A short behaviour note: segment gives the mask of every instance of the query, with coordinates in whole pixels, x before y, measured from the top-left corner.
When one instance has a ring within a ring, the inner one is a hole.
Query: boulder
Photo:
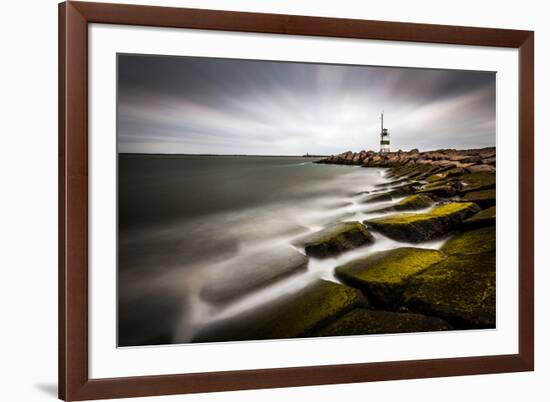
[[[441,181],[448,178],[455,177],[462,175],[464,173],[464,169],[462,168],[451,168],[431,175],[426,178],[426,181],[430,183],[437,182]]]
[[[391,208],[396,211],[415,210],[427,208],[433,205],[434,200],[427,195],[423,194],[415,194],[409,196],[398,203]]]
[[[495,173],[497,169],[493,166],[488,164],[480,164],[478,165],[474,165],[467,168],[468,172],[472,173],[479,172],[484,172]]]
[[[463,200],[467,202],[474,202],[480,206],[480,207],[485,208],[496,205],[496,198],[495,189],[486,189],[488,190],[473,191],[469,192],[464,195]]]
[[[402,313],[378,310],[372,310],[364,308],[356,308],[346,314],[334,322],[320,329],[313,334],[315,336],[336,336],[355,335],[378,334],[406,333],[417,332],[440,331],[452,329],[449,324],[441,319],[418,314]]]
[[[441,251],[447,254],[476,254],[488,252],[494,252],[496,248],[496,230],[495,226],[482,228],[458,234],[449,239],[442,247]]]
[[[193,337],[192,342],[238,341],[247,340],[274,339],[291,338],[307,336],[317,329],[335,320],[354,308],[365,302],[359,291],[336,283],[322,280],[318,280],[299,291],[288,296],[279,298],[262,306],[242,313],[224,320],[216,321],[206,325]]]
[[[455,186],[454,186],[448,182],[442,182],[438,182],[430,183],[421,187],[416,193],[432,194],[439,197],[452,197],[458,192]]]
[[[470,218],[466,219],[463,223],[463,227],[466,229],[473,229],[482,227],[495,225],[496,221],[496,205],[491,207],[483,210],[477,213]]]
[[[412,194],[416,192],[420,187],[421,189],[421,183],[417,182],[413,182],[393,187],[390,190],[387,194],[391,195],[393,197],[400,197]]]
[[[406,183],[408,179],[404,179],[400,178],[402,179],[397,179],[389,182],[377,184],[376,183],[375,187],[380,188],[387,188],[392,187],[397,185]]]
[[[275,281],[307,267],[308,258],[292,247],[288,246],[280,246],[238,257],[228,261],[213,282],[209,283],[201,290],[200,295],[204,300],[215,302],[221,302],[236,298],[256,288],[267,285]]]
[[[487,189],[494,188],[496,183],[496,176],[494,173],[486,172],[477,172],[473,173],[469,173],[464,175],[461,180],[462,188],[462,192],[466,192],[483,190]]]
[[[407,280],[437,262],[441,261],[446,256],[439,251],[419,248],[405,247],[375,253],[369,256],[353,260],[336,268],[335,273],[338,278],[344,282],[363,291],[372,305],[384,309],[397,309],[402,303],[402,294]]]
[[[495,328],[496,314],[495,315],[496,297],[495,252],[479,254],[469,254],[453,255],[433,265],[411,279],[406,286],[404,293],[404,304],[413,312],[439,317],[450,323],[455,329],[486,328]]]
[[[402,211],[417,210],[427,208],[434,204],[434,200],[427,195],[423,194],[415,194],[407,197],[396,204],[388,207],[368,211],[368,210],[363,213],[383,213],[395,211]]]
[[[456,202],[442,205],[436,207],[429,212],[417,214],[413,213],[402,213],[364,221],[367,226],[395,240],[411,242],[420,242],[430,240],[447,234],[452,231],[461,228],[462,222],[480,210],[476,204],[471,203]]]
[[[361,200],[361,203],[372,203],[390,201],[393,199],[391,194],[387,193],[381,193],[369,195]]]
[[[329,257],[357,247],[373,243],[375,238],[366,227],[359,222],[341,222],[329,226],[322,230],[306,236],[297,241],[297,245],[303,246],[307,255],[319,258]]]

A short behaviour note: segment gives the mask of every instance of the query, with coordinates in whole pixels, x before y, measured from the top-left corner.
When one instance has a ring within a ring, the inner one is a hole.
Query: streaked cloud
[[[414,69],[296,63],[184,57],[121,55],[119,59],[118,130],[119,151],[137,153],[184,153],[300,155],[306,153],[333,154],[349,150],[378,149],[379,114],[384,109],[386,126],[389,130],[393,149],[471,148],[495,145],[495,72]]]

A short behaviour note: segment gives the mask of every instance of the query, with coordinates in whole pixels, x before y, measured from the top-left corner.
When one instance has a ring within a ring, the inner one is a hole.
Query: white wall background
[[[29,0],[4,2],[2,11],[0,77],[0,288],[2,322],[0,332],[0,399],[7,401],[55,401],[57,374],[57,0]],[[120,1],[124,2],[204,8],[402,21],[526,29],[536,30],[536,205],[536,372],[437,379],[251,391],[138,399],[143,401],[226,402],[278,401],[283,400],[325,402],[344,399],[430,401],[498,400],[503,401],[545,401],[549,399],[550,357],[549,351],[550,317],[545,307],[550,305],[550,294],[547,290],[550,274],[546,263],[550,256],[543,226],[549,222],[547,175],[550,169],[545,163],[545,149],[550,149],[549,91],[542,90],[550,88],[550,26],[547,21],[548,12],[545,2],[530,0],[516,2],[465,0],[458,2],[390,0],[376,2],[316,0],[230,0],[146,0]]]

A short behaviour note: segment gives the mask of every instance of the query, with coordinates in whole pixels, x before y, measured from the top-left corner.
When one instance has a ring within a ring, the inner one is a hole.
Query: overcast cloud
[[[311,64],[183,57],[119,55],[118,152],[131,153],[246,154],[267,155],[334,154],[349,150],[379,149],[380,111],[384,110],[385,126],[389,130],[392,150],[402,149],[473,148],[495,145],[495,72],[481,72]]]

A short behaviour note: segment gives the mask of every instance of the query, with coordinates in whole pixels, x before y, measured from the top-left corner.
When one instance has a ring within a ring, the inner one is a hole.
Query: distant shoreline
[[[302,158],[326,158],[331,155],[264,155],[242,154],[195,154],[173,153],[120,153],[119,151],[118,155],[121,156],[184,156],[200,156],[211,157],[215,156],[226,157],[273,157]]]

